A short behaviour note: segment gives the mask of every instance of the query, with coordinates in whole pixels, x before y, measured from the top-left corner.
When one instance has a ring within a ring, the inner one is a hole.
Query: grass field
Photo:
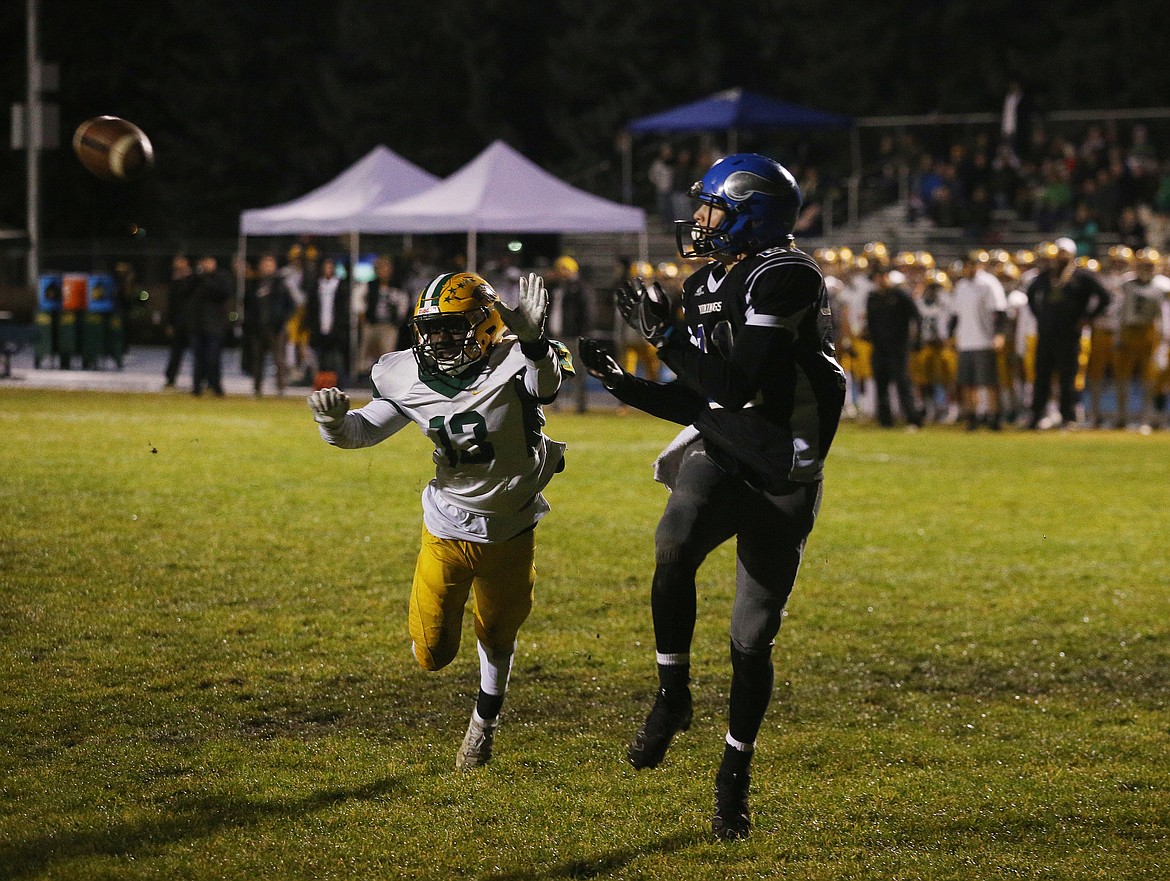
[[[824,506],[776,650],[777,690],[757,751],[753,796],[755,832],[746,842],[720,845],[707,838],[713,778],[726,725],[727,625],[733,588],[733,548],[719,548],[700,573],[700,620],[694,650],[696,720],[658,770],[636,773],[624,763],[624,745],[640,722],[655,683],[648,598],[653,532],[666,492],[650,480],[649,462],[674,429],[643,416],[550,414],[549,435],[570,442],[569,469],[547,491],[554,510],[538,530],[538,605],[524,630],[493,764],[470,775],[452,769],[477,685],[473,635],[450,669],[426,675],[410,660],[405,608],[420,526],[418,495],[430,472],[427,441],[412,428],[372,451],[340,452],[321,443],[302,401],[0,391],[4,454],[0,485],[0,878],[419,879],[1068,878],[1170,878],[1170,434],[972,434],[938,429],[912,435],[846,425],[831,456]]]

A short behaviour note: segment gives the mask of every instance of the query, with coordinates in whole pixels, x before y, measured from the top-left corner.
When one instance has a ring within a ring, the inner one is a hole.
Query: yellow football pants
[[[1106,329],[1093,329],[1090,338],[1090,345],[1086,370],[1086,378],[1089,382],[1100,383],[1104,381],[1107,370],[1115,367],[1115,359],[1116,339],[1113,331]]]
[[[535,577],[534,554],[534,530],[530,529],[505,542],[488,544],[437,538],[424,527],[409,604],[409,627],[417,662],[428,671],[440,670],[454,659],[460,646],[464,608],[471,592],[476,636],[492,652],[511,652],[519,629],[532,609]]]

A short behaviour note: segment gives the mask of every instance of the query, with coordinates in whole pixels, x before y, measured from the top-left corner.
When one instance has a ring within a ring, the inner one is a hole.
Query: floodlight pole
[[[26,222],[28,241],[27,264],[27,284],[35,291],[39,276],[39,199],[39,152],[43,138],[41,106],[40,102],[41,70],[38,47],[38,0],[26,0],[26,42],[27,90],[24,117],[25,126],[26,174]]]

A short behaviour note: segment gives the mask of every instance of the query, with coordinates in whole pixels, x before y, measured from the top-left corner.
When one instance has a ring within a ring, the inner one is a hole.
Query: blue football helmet
[[[788,243],[802,203],[800,189],[793,175],[779,163],[760,154],[740,153],[730,155],[718,161],[689,190],[690,197],[725,212],[722,220],[714,227],[703,226],[691,221],[676,221],[676,238],[680,255],[685,258],[702,258],[720,255],[753,254],[765,248]]]

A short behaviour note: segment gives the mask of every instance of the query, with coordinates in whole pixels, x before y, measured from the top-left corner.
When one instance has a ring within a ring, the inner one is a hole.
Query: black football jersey
[[[714,459],[737,469],[752,482],[773,489],[791,481],[806,482],[822,477],[824,460],[836,432],[845,398],[845,375],[834,357],[832,312],[820,269],[813,259],[795,248],[772,248],[738,262],[729,272],[719,263],[711,263],[686,280],[683,300],[689,341],[671,341],[659,354],[684,382],[709,399],[711,405],[694,420]],[[719,324],[729,324],[734,345],[724,347]]]

